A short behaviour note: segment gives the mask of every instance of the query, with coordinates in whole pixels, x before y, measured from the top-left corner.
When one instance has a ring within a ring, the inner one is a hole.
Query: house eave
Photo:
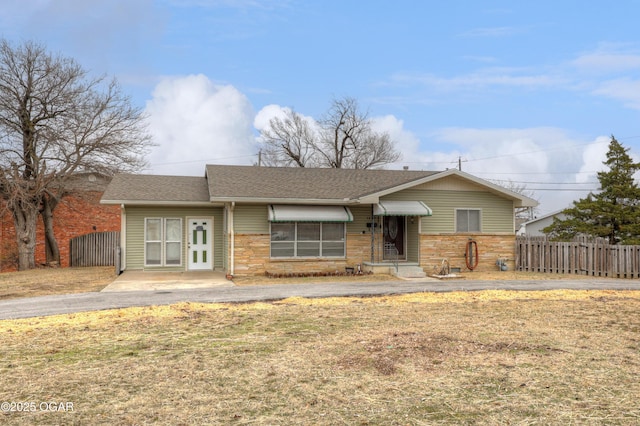
[[[169,201],[147,200],[101,200],[99,204],[109,204],[131,206],[171,206],[194,207],[216,207],[223,206],[223,203],[217,203],[206,201]]]
[[[376,203],[383,196],[420,185],[438,180],[454,175],[484,187],[492,192],[514,201],[514,207],[536,207],[539,203],[535,200],[505,188],[456,169],[449,169],[442,172],[433,174],[425,177],[374,193],[361,196],[359,200],[364,203]]]
[[[358,204],[360,200],[348,199],[350,198],[340,199],[330,199],[286,198],[277,198],[269,197],[271,198],[251,197],[211,197],[211,203],[229,203],[233,202],[237,203],[254,204],[299,204],[322,205],[347,205]]]

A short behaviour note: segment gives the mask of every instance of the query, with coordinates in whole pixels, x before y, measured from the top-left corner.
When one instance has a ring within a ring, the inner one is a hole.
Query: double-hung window
[[[181,266],[182,240],[182,218],[145,218],[145,266]]]
[[[315,258],[316,257],[345,257],[345,223],[319,222],[271,222],[271,258],[288,257]]]
[[[481,232],[481,209],[456,209],[456,232]]]

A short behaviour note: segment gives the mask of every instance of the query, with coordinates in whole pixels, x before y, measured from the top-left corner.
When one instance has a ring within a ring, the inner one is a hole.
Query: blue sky
[[[540,202],[539,214],[561,209],[597,187],[596,171],[601,170],[610,136],[614,134],[636,159],[640,159],[640,33],[637,28],[640,1],[461,1],[205,0],[32,0],[27,2],[0,0],[0,36],[15,42],[30,40],[42,42],[52,51],[74,58],[94,74],[115,76],[136,105],[146,109],[157,146],[149,156],[150,168],[145,173],[202,175],[206,163],[251,164],[257,161],[259,129],[286,107],[313,118],[319,118],[335,97],[354,96],[369,113],[377,129],[389,131],[403,155],[402,160],[389,167],[436,171],[457,166],[460,158],[463,170],[485,179],[527,187]]]

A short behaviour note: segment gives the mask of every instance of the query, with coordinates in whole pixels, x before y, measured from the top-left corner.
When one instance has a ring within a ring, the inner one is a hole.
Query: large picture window
[[[182,262],[182,219],[178,218],[145,218],[145,266],[180,266]]]
[[[481,213],[480,209],[456,209],[456,232],[481,232]]]
[[[271,258],[290,257],[301,257],[305,258],[320,257],[345,257],[345,223],[316,222],[271,222]]]

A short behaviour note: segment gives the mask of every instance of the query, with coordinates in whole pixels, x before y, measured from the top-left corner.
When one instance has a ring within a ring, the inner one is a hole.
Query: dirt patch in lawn
[[[0,401],[34,403],[36,410],[0,412],[0,422],[18,425],[57,424],[304,424],[408,425],[511,424],[638,424],[640,391],[640,291],[552,291],[530,292],[484,291],[480,292],[429,293],[365,298],[287,299],[272,303],[226,304],[191,304],[127,309],[18,320],[0,321]],[[72,411],[41,411],[41,402],[72,403]]]

